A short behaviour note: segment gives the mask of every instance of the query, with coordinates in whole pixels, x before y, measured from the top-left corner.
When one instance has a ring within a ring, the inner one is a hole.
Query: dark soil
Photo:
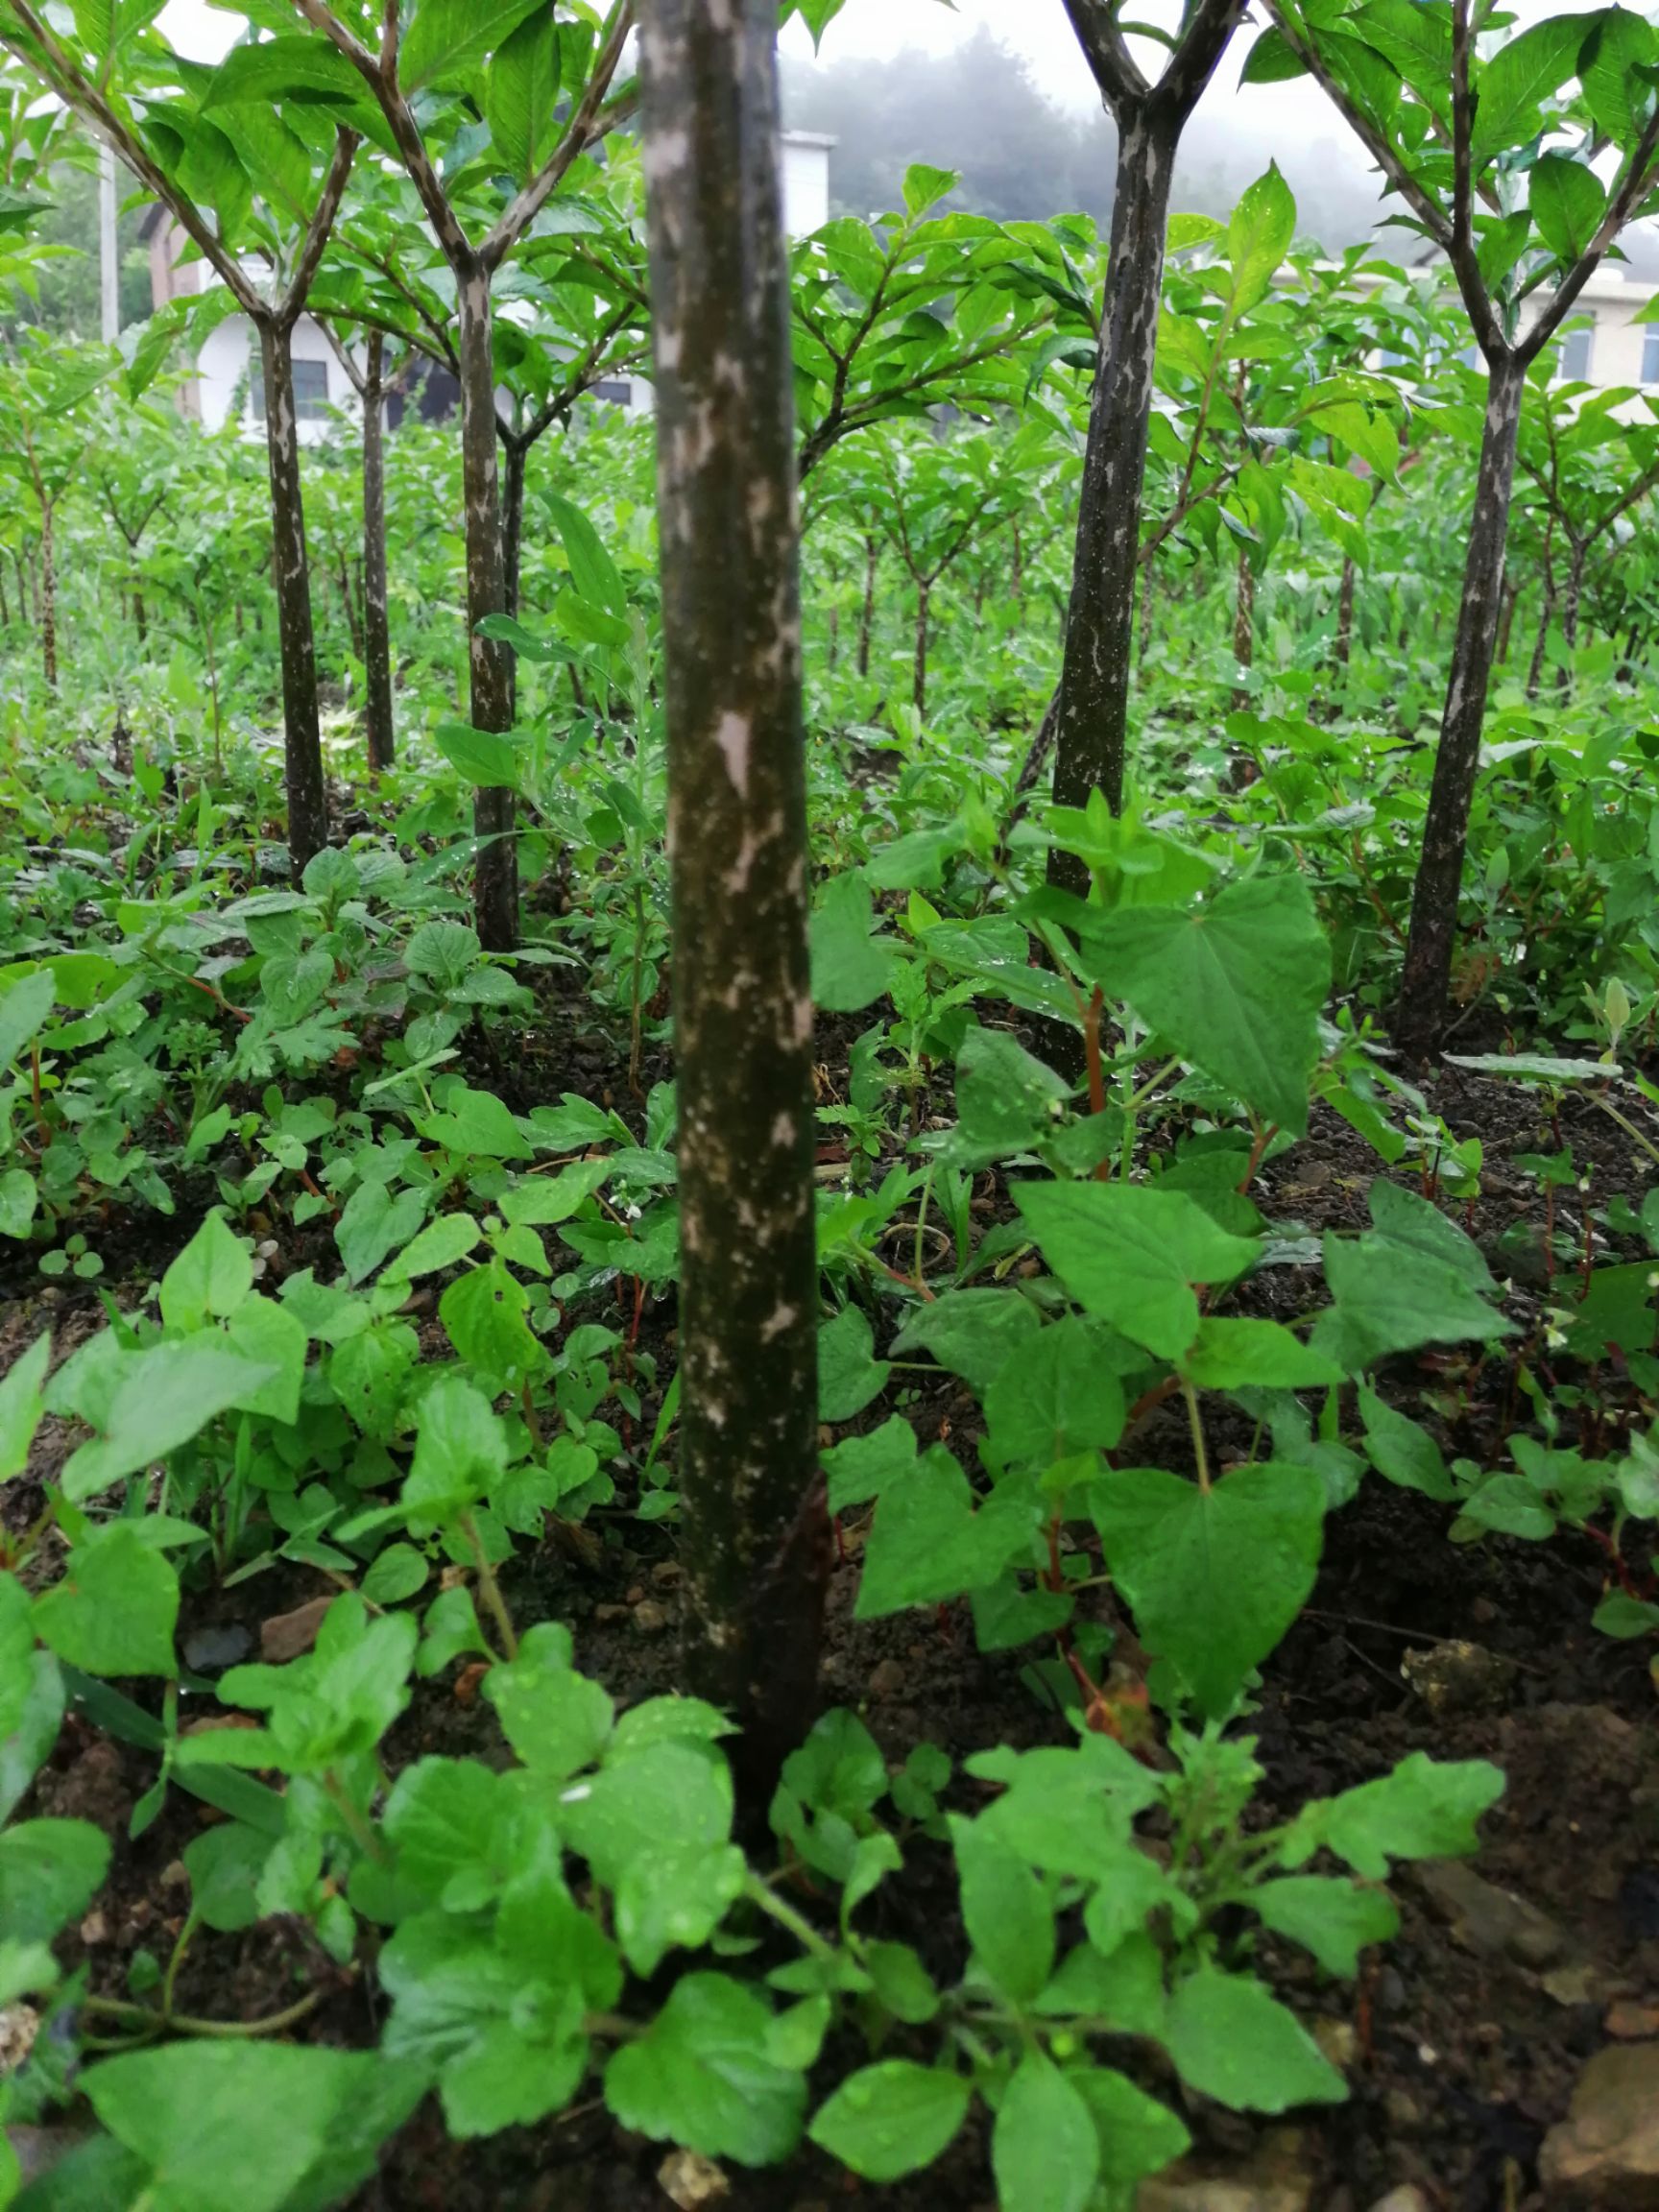
[[[1590,1627],[1609,1561],[1587,1538],[1451,1546],[1447,1509],[1373,1479],[1332,1523],[1313,1601],[1268,1666],[1258,1720],[1264,1818],[1379,1774],[1411,1751],[1495,1760],[1509,1778],[1505,1797],[1485,1820],[1478,1874],[1549,1917],[1526,1958],[1503,1950],[1419,1873],[1395,1882],[1403,1930],[1354,1986],[1325,1981],[1299,1953],[1268,1955],[1282,1990],[1346,2067],[1351,2103],[1271,2129],[1194,2101],[1188,2115],[1206,2172],[1250,2172],[1264,2154],[1308,2170],[1310,2212],[1365,2212],[1395,2184],[1416,2182],[1436,2212],[1544,2212],[1536,2154],[1588,2056],[1659,2000],[1659,1743],[1647,1645],[1615,1643]],[[824,1702],[858,1708],[895,1764],[923,1740],[959,1758],[991,1744],[1066,1741],[1067,1727],[1021,1677],[1033,1651],[979,1656],[966,1609],[854,1623],[859,1527],[832,1587]],[[449,2142],[432,2100],[392,2144],[360,2212],[662,2212],[661,2148],[620,2132],[594,2098],[552,2124],[469,2145]],[[178,1854],[210,1814],[178,1792],[149,1833],[130,1843],[126,1824],[154,1763],[72,1719],[29,1810],[91,1818],[118,1839],[112,1880],[63,1954],[102,1993],[121,1994],[136,1949],[166,1959],[187,1898]],[[666,1534],[619,1515],[593,1524],[603,1546],[586,1560],[553,1538],[508,1571],[507,1595],[520,1620],[554,1615],[572,1623],[579,1663],[625,1701],[674,1685],[676,1574]],[[1483,1137],[1487,1170],[1466,1225],[1488,1244],[1518,1221],[1541,1230],[1543,1200],[1511,1156],[1572,1142],[1598,1209],[1619,1191],[1639,1200],[1650,1172],[1626,1137],[1584,1099],[1566,1102],[1558,1134],[1523,1086],[1447,1073],[1434,1101],[1458,1134]],[[180,2010],[253,2021],[316,1986],[327,1993],[303,2032],[349,2044],[373,2039],[380,2013],[372,1977],[342,1975],[298,1923],[264,1924],[243,1936],[199,1936],[178,1975]],[[809,2151],[780,2171],[731,2176],[731,2212],[810,2212],[877,2200],[900,2212],[989,2212],[993,2198],[982,2134],[970,2129],[942,2163],[911,2184],[873,2191]],[[1320,1114],[1310,1139],[1267,1165],[1258,1192],[1270,1218],[1315,1231],[1361,1224],[1376,1157],[1343,1123]],[[1383,1386],[1402,1408],[1437,1417],[1448,1448],[1490,1458],[1514,1412],[1508,1347],[1501,1357],[1396,1362]],[[947,1855],[920,1841],[865,1911],[867,1923],[950,1966],[963,1949]],[[492,1754],[493,1718],[457,1670],[423,1688],[387,1750],[394,1767],[429,1750]],[[325,1591],[316,1575],[285,1569],[199,1600],[180,1631],[245,1631]],[[562,1062],[484,1070],[522,1104],[573,1089],[636,1109],[598,1041]],[[94,1298],[77,1286],[0,1311],[0,1366],[51,1318],[64,1350],[100,1318]],[[970,1459],[975,1407],[946,1377],[903,1405],[925,1435],[946,1432]],[[1464,1643],[1507,1663],[1439,1699],[1417,1656]],[[1251,1286],[1251,1308],[1293,1318],[1319,1295],[1314,1270],[1267,1270]],[[172,1219],[116,1278],[117,1295],[130,1301],[195,1225]],[[1609,1450],[1643,1409],[1620,1378],[1576,1376],[1602,1390],[1598,1438]],[[1185,1464],[1185,1428],[1156,1415],[1135,1441],[1137,1457]],[[38,1490],[24,1482],[7,1497],[13,1527],[37,1511]],[[1543,1276],[1507,1303],[1525,1330],[1537,1314]],[[858,2061],[851,2047],[829,2055],[826,2080]],[[1581,1198],[1571,1191],[1567,1234],[1582,1234]],[[68,1445],[50,1433],[40,1477]],[[972,1807],[975,1785],[958,1781],[952,1802]]]

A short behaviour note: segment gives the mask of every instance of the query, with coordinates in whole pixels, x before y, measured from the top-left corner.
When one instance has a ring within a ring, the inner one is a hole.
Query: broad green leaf
[[[42,966],[10,986],[0,998],[0,1069],[11,1067],[51,1016],[56,997],[54,979],[50,969]]]
[[[1177,1358],[1192,1343],[1200,1321],[1195,1286],[1229,1283],[1249,1268],[1258,1252],[1256,1242],[1224,1233],[1196,1202],[1184,1192],[1125,1184],[1032,1182],[1016,1187],[1015,1199],[1045,1258],[1070,1293],[1090,1312],[1108,1320],[1132,1341],[1166,1358]]]
[[[1044,1885],[1023,1859],[982,1820],[950,1815],[950,1828],[958,1869],[964,1923],[977,1961],[998,1988],[1018,2005],[1028,2005],[1045,1987],[1052,1971],[1056,1945],[1054,1911]]]
[[[1294,236],[1296,214],[1294,199],[1274,162],[1265,174],[1245,187],[1228,222],[1228,255],[1234,277],[1229,309],[1235,320],[1259,303],[1266,295]]]
[[[71,1551],[61,1579],[35,1600],[34,1621],[36,1633],[60,1658],[90,1674],[112,1677],[150,1674],[171,1677],[177,1672],[173,1640],[180,1600],[178,1575],[164,1555],[145,1541],[137,1524],[123,1519],[95,1527]]]
[[[241,1822],[232,1819],[208,1830],[184,1846],[181,1856],[190,1877],[192,1911],[209,1927],[221,1933],[238,1933],[255,1924],[261,1915],[256,1893],[259,1878],[273,1851],[273,1838]]]
[[[1539,233],[1552,252],[1565,261],[1575,260],[1586,250],[1603,216],[1606,200],[1605,190],[1590,166],[1557,154],[1545,154],[1535,162],[1529,174],[1529,207]]]
[[[956,172],[924,163],[913,163],[905,170],[902,185],[905,211],[914,220],[948,195],[960,180]]]
[[[27,1942],[49,1942],[83,1913],[105,1878],[112,1852],[109,1839],[91,1823],[79,1819],[43,1818],[24,1821],[0,1832],[0,1926],[9,1937]]]
[[[468,1214],[453,1213],[442,1214],[422,1228],[389,1264],[382,1279],[387,1284],[439,1271],[454,1265],[473,1249],[482,1236],[477,1222]]]
[[[1349,1240],[1328,1233],[1324,1239],[1325,1274],[1336,1305],[1317,1318],[1311,1336],[1312,1347],[1355,1374],[1390,1354],[1426,1344],[1482,1341],[1515,1333],[1513,1325],[1495,1312],[1454,1265],[1377,1232]]]
[[[1016,1353],[1032,1348],[1043,1327],[1036,1308],[1019,1292],[1011,1289],[949,1290],[916,1308],[894,1341],[894,1353],[904,1355],[925,1351],[950,1372],[961,1376],[982,1396]]]
[[[1005,1785],[1002,1792],[979,1817],[983,1829],[1039,1870],[1110,1885],[1121,1879],[1134,1818],[1158,1801],[1158,1781],[1129,1752],[1110,1739],[1090,1734],[1070,1747],[1045,1746],[1021,1753],[1005,1747],[974,1755],[966,1765],[974,1779]],[[1161,1871],[1144,1861],[1161,1882]]]
[[[535,1773],[558,1781],[597,1761],[611,1736],[614,1718],[613,1702],[600,1685],[571,1669],[568,1633],[558,1623],[538,1623],[526,1633],[513,1661],[492,1669],[485,1681],[483,1694],[495,1710],[503,1732],[518,1758]]]
[[[526,186],[553,148],[558,134],[557,113],[561,87],[561,35],[552,9],[531,12],[499,47],[489,70],[485,108],[493,145],[517,184]]]
[[[517,789],[523,765],[523,751],[512,736],[479,730],[466,724],[451,722],[439,725],[432,734],[438,749],[466,781],[479,787]]]
[[[160,1281],[159,1300],[162,1318],[169,1328],[191,1332],[203,1328],[210,1319],[232,1315],[252,1289],[253,1279],[252,1255],[217,1209],[207,1214],[196,1234],[173,1261]]]
[[[658,2140],[670,2140],[705,2155],[757,2167],[786,2158],[800,2138],[807,2093],[804,2074],[778,2065],[769,2055],[770,2008],[755,1990],[717,1973],[692,1973],[676,1982],[666,2004],[642,2036],[621,2046],[609,2061],[604,2080],[606,2103],[623,2126]]]
[[[1452,1267],[1471,1289],[1493,1295],[1497,1289],[1486,1262],[1472,1238],[1434,1204],[1418,1193],[1380,1176],[1373,1179],[1368,1193],[1368,1207],[1376,1229],[1392,1242],[1435,1259]]]
[[[1307,67],[1279,31],[1270,27],[1261,33],[1252,46],[1239,79],[1240,84],[1271,84],[1290,80],[1307,74]]]
[[[183,1340],[123,1353],[109,1365],[107,1393],[98,1405],[79,1407],[100,1434],[75,1451],[64,1465],[61,1480],[66,1497],[82,1503],[115,1481],[161,1460],[194,1437],[207,1423],[261,1391],[278,1376],[278,1368],[241,1357],[214,1331]]]
[[[1132,1610],[1143,1644],[1175,1666],[1206,1719],[1221,1719],[1232,1709],[1251,1671],[1273,1650],[1306,1602],[1317,1573],[1326,1501],[1323,1479],[1310,1469],[1269,1462],[1237,1469],[1208,1490],[1163,1469],[1110,1470],[1089,1493],[1108,1566]]]
[[[0,1235],[18,1240],[28,1239],[38,1207],[38,1190],[35,1176],[25,1169],[15,1167],[0,1172]]]
[[[1012,1351],[982,1398],[990,1433],[988,1448],[996,1462],[1030,1464],[1041,1470],[1081,1453],[1112,1450],[1122,1434],[1127,1410],[1115,1354],[1123,1344],[1106,1325],[1087,1315],[1065,1315]]]
[[[1206,1962],[1180,1984],[1170,1999],[1164,2041],[1186,2085],[1233,2109],[1277,2114],[1299,2104],[1344,2102],[1348,2086],[1297,2020],[1254,1976],[1228,1974]]]
[[[82,2076],[81,2086],[105,2128],[144,2162],[148,2176],[140,2199],[154,2212],[278,2212],[343,2201],[373,2173],[377,2146],[408,2116],[428,2083],[420,2071],[390,2063],[379,2056],[257,2040],[211,2041],[201,2039],[103,2060]]]
[[[965,1475],[948,1451],[936,1446],[885,1484],[866,1545],[854,1618],[866,1621],[913,1606],[942,1603],[985,1588],[1029,1545],[1042,1514],[1037,1494],[1021,1483],[1005,1482],[977,1505]]]
[[[51,1333],[46,1330],[15,1359],[0,1381],[0,1483],[25,1471],[34,1437],[44,1411],[42,1389],[51,1357]]]
[[[1400,1918],[1392,1901],[1380,1890],[1362,1888],[1345,1880],[1312,1876],[1289,1876],[1258,1885],[1249,1891],[1249,1904],[1266,1927],[1307,1948],[1328,1973],[1351,1979],[1358,1971],[1359,1952],[1368,1946],[1389,1940],[1397,1931]]]
[[[870,890],[856,875],[834,876],[824,888],[810,920],[811,993],[817,1007],[830,1012],[856,1012],[882,996],[888,987],[897,946],[891,938],[873,934],[876,925]]]
[[[1234,1390],[1244,1387],[1297,1389],[1340,1383],[1344,1371],[1280,1324],[1265,1319],[1206,1317],[1200,1323],[1196,1338],[1179,1363],[1188,1380],[1201,1387]]]
[[[1084,2212],[1094,2197],[1100,2167],[1100,2149],[1093,2110],[1067,2075],[1037,2048],[1028,2048],[1015,2071],[998,2109],[992,2142],[992,2160],[1001,2212]]]
[[[411,94],[439,79],[449,79],[477,65],[493,51],[504,44],[521,22],[543,7],[543,0],[421,0],[401,45],[398,60],[398,82],[404,91]]]
[[[502,1161],[529,1158],[532,1148],[509,1108],[495,1094],[457,1085],[445,1095],[441,1113],[425,1115],[416,1122],[422,1135],[453,1151]]]
[[[864,2179],[884,2185],[932,2163],[952,2142],[966,2115],[972,2093],[970,2081],[953,2072],[902,2059],[892,2059],[864,2067],[847,2079],[818,2111],[808,2131],[812,2141]]]
[[[1055,1131],[1058,1108],[1070,1093],[1066,1081],[1003,1031],[977,1027],[967,1032],[956,1063],[956,1097],[959,1124],[951,1148],[952,1157],[976,1166],[1028,1149]]]
[[[1363,1879],[1387,1879],[1391,1860],[1469,1855],[1479,1847],[1478,1819],[1503,1793],[1504,1778],[1500,1769],[1481,1760],[1440,1765],[1418,1751],[1378,1780],[1305,1807],[1292,1824],[1280,1856],[1286,1866],[1302,1865],[1323,1845],[1347,1862]]]
[[[850,1304],[818,1331],[819,1420],[831,1424],[851,1420],[885,1388],[890,1371],[888,1363],[874,1358],[874,1338],[870,1321],[860,1309]]]
[[[582,601],[614,617],[623,617],[627,611],[626,589],[621,577],[589,517],[569,500],[555,493],[544,494],[543,504],[559,532],[570,568],[574,589]]]
[[[1069,2067],[1066,2078],[1090,2109],[1099,2139],[1102,2181],[1124,2190],[1158,2173],[1182,2155],[1191,2142],[1188,2129],[1175,2114],[1123,2075],[1105,2067]]]
[[[1477,106],[1470,151],[1477,173],[1498,154],[1528,141],[1540,128],[1541,106],[1575,74],[1579,50],[1585,40],[1584,21],[1566,15],[1548,18],[1507,41],[1479,72],[1476,80]]]
[[[500,1388],[517,1389],[551,1367],[551,1357],[526,1322],[529,1295],[501,1261],[493,1260],[464,1274],[446,1288],[439,1304],[440,1319],[462,1359]]]
[[[1237,1094],[1266,1119],[1301,1135],[1307,1128],[1308,1082],[1319,1054],[1317,1018],[1330,986],[1330,953],[1307,887],[1300,877],[1263,875],[1232,884],[1190,907],[1122,907],[1091,923],[1085,942],[1094,975],[1109,996],[1122,998],[1185,1058]]]
[[[1458,1493],[1434,1438],[1420,1425],[1389,1406],[1369,1388],[1361,1386],[1357,1397],[1364,1427],[1366,1454],[1377,1472],[1395,1484],[1419,1491],[1439,1502],[1452,1502]]]
[[[1572,43],[1583,99],[1598,128],[1622,149],[1627,151],[1640,132],[1652,97],[1649,71],[1657,56],[1655,34],[1644,17],[1628,9],[1617,6],[1599,11],[1592,17],[1575,21],[1580,37]],[[1576,19],[1570,17],[1554,19],[1565,29]]]

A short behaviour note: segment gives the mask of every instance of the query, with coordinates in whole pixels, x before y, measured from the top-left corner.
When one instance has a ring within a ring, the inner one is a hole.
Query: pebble
[[[598,1625],[609,1625],[627,1621],[630,1617],[630,1609],[626,1604],[614,1603],[600,1603],[594,1609],[593,1619]]]
[[[1143,2182],[1136,2199],[1136,2212],[1310,2212],[1314,2185],[1298,2130],[1277,2130],[1245,2164],[1220,2175],[1206,2173],[1184,2160],[1154,2179]]]
[[[222,1671],[241,1662],[252,1648],[252,1638],[248,1629],[239,1623],[199,1629],[185,1640],[182,1651],[186,1666],[196,1672],[204,1674]]]
[[[669,1624],[669,1617],[665,1607],[654,1601],[647,1600],[635,1604],[633,1610],[634,1624],[640,1634],[655,1635],[663,1632]]]
[[[176,1859],[164,1867],[159,1877],[159,1886],[164,1888],[188,1888],[190,1885],[189,1872],[182,1861]]]
[[[1551,2206],[1582,2207],[1584,2212],[1659,2212],[1659,2042],[1610,2045],[1588,2063],[1574,2092],[1569,2119],[1549,2131],[1540,2153],[1539,2176]]]
[[[683,2212],[693,2212],[729,2195],[730,2179],[717,2164],[695,2152],[680,2149],[670,2152],[657,2169],[657,2179],[665,2196]]]
[[[1431,2212],[1430,2201],[1421,2190],[1413,2184],[1405,2184],[1393,2190],[1371,2208],[1371,2212]]]
[[[1423,2107],[1417,2099],[1407,2089],[1392,2086],[1384,2095],[1384,2110],[1390,2127],[1395,2132],[1403,2135],[1415,2133],[1422,2128],[1424,2117]]]
[[[1610,2005],[1604,2023],[1607,2034],[1618,2041],[1639,2041],[1659,2036],[1659,2006],[1644,2006],[1625,1999]]]
[[[1330,2063],[1339,2071],[1345,2071],[1356,2062],[1359,2055],[1359,2042],[1358,2032],[1352,2023],[1344,2019],[1333,2017],[1321,2017],[1312,2025],[1314,2040]]]
[[[1515,1663],[1474,1643],[1458,1640],[1436,1644],[1428,1649],[1407,1649],[1400,1672],[1435,1718],[1506,1710],[1518,1672]]]
[[[103,1945],[109,1940],[108,1919],[101,1909],[95,1907],[84,1917],[80,1925],[79,1933],[82,1942],[89,1948]]]
[[[1460,1947],[1478,1956],[1495,1959],[1506,1957],[1536,1971],[1559,1963],[1568,1939],[1554,1921],[1526,1900],[1482,1879],[1461,1861],[1431,1861],[1415,1868],[1415,1878]]]
[[[679,1561],[670,1558],[657,1562],[652,1569],[652,1580],[661,1587],[672,1587],[678,1584],[684,1572]]]
[[[888,1658],[879,1662],[872,1671],[867,1684],[868,1695],[873,1700],[881,1701],[898,1695],[904,1687],[907,1677],[906,1668],[895,1658]]]
[[[260,1652],[262,1661],[270,1666],[283,1664],[302,1656],[313,1648],[324,1619],[333,1601],[336,1593],[331,1592],[284,1614],[269,1618],[262,1623],[260,1633]]]

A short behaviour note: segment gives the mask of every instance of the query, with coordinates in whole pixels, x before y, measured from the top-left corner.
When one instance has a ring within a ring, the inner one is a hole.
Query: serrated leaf
[[[1230,1282],[1244,1272],[1258,1255],[1256,1243],[1222,1232],[1192,1197],[1142,1185],[1031,1183],[1016,1187],[1015,1201],[1047,1261],[1068,1290],[1089,1311],[1108,1320],[1132,1341],[1169,1359],[1179,1357],[1191,1344],[1200,1323],[1196,1286]]]

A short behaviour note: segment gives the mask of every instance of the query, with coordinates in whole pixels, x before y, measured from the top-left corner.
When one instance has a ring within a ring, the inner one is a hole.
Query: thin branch
[[[633,24],[633,0],[617,0],[610,24],[596,53],[587,87],[555,150],[537,176],[517,196],[492,228],[480,250],[479,258],[486,272],[493,272],[520,238],[579,156],[612,125],[600,122],[606,98]]]
[[[1101,94],[1117,117],[1120,108],[1133,108],[1147,97],[1152,86],[1134,59],[1118,26],[1109,0],[1064,0],[1075,35]]]
[[[277,325],[283,327],[291,326],[303,307],[340,207],[359,140],[356,133],[344,126],[338,129],[335,151],[317,205],[308,224],[289,285],[276,310]]]
[[[1245,12],[1245,0],[1198,0],[1172,52],[1171,59],[1152,90],[1151,106],[1176,124],[1184,124],[1209,83],[1226,46]]]
[[[1610,197],[1602,222],[1587,248],[1564,277],[1539,318],[1517,348],[1518,357],[1529,364],[1554,335],[1631,214],[1659,178],[1659,103],[1645,128],[1622,181]]]

